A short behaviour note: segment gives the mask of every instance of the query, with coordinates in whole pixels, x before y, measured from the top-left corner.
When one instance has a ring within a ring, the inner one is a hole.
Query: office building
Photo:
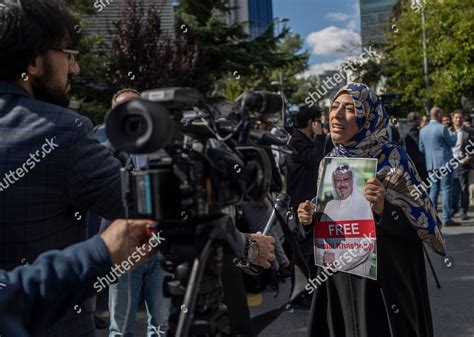
[[[250,39],[254,39],[261,35],[272,24],[273,18],[273,11],[272,0],[229,0],[229,7],[236,8],[229,13],[229,23],[238,22],[248,22],[245,28],[246,33],[250,35]]]
[[[397,1],[395,0],[359,0],[361,21],[361,30],[362,46],[368,46],[372,44],[381,44],[385,42],[385,31],[389,23],[391,12]]]
[[[106,44],[110,45],[113,40],[116,30],[115,25],[122,17],[126,0],[94,0],[94,7],[98,12],[93,16],[89,16],[86,20],[87,24],[84,28],[85,32],[90,33],[98,33]],[[171,0],[140,0],[146,8],[151,4],[154,4],[157,10],[159,11],[161,20],[161,29],[167,34],[174,35],[174,29],[175,23],[173,1]]]

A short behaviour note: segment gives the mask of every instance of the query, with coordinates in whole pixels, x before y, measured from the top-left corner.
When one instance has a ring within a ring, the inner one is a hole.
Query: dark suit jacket
[[[317,183],[319,164],[324,157],[325,135],[318,135],[314,141],[310,139],[298,130],[296,130],[289,143],[297,152],[287,157],[287,192],[291,198],[291,202],[290,206],[296,211],[299,203],[314,198],[317,192]]]
[[[40,253],[54,249],[62,249],[73,244],[87,239],[86,211],[91,211],[106,218],[115,219],[123,216],[120,180],[120,164],[103,145],[98,142],[93,134],[91,121],[87,118],[64,108],[34,99],[26,91],[16,84],[0,81],[0,185],[0,256],[0,269],[9,270],[23,263],[34,261]],[[70,316],[57,324],[55,329],[48,332],[47,336],[89,336],[94,327],[91,315],[79,315],[70,307]]]
[[[414,123],[407,123],[400,131],[400,145],[406,150],[410,157],[413,161],[418,172],[420,176],[423,181],[428,177],[426,169],[425,156],[419,149],[419,130]]]
[[[461,153],[460,158],[461,166],[461,170],[465,171],[471,169],[474,165],[474,128],[465,126],[463,124],[462,129],[463,133],[462,138],[463,136],[463,141],[461,145]],[[467,157],[470,160],[466,160]]]

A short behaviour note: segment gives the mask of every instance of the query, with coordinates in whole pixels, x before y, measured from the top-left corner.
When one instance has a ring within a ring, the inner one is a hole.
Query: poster
[[[375,223],[370,204],[365,197],[365,185],[367,180],[376,176],[377,159],[355,158],[324,158],[317,197],[313,199],[315,212],[314,242],[315,260],[316,265],[336,271],[345,272],[377,280],[377,263]]]

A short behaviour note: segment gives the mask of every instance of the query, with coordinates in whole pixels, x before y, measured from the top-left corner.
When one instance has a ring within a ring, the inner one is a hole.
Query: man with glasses
[[[77,59],[78,52],[73,50],[79,38],[74,28],[79,24],[59,0],[5,0],[0,10],[0,136],[0,176],[10,181],[9,187],[0,191],[0,269],[9,270],[22,264],[31,264],[43,251],[63,249],[73,244],[87,239],[86,210],[109,219],[116,219],[124,216],[120,190],[120,163],[94,137],[91,121],[85,117],[68,110],[71,77],[80,74]],[[90,301],[82,303],[75,303],[65,310],[64,316],[51,327],[34,336],[63,337],[95,336],[95,328],[91,313]],[[42,155],[41,146],[46,143],[54,147],[54,151]]]

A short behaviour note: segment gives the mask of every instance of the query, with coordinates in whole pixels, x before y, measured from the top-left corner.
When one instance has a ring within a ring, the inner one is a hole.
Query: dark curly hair
[[[78,22],[67,8],[62,0],[0,0],[2,4],[0,8],[0,65],[0,80],[14,81],[21,77],[22,73],[26,71],[28,65],[32,64],[37,56],[45,55],[50,48],[61,48],[60,44],[66,42],[67,46],[62,47],[72,48],[77,45],[80,37],[77,32]]]

